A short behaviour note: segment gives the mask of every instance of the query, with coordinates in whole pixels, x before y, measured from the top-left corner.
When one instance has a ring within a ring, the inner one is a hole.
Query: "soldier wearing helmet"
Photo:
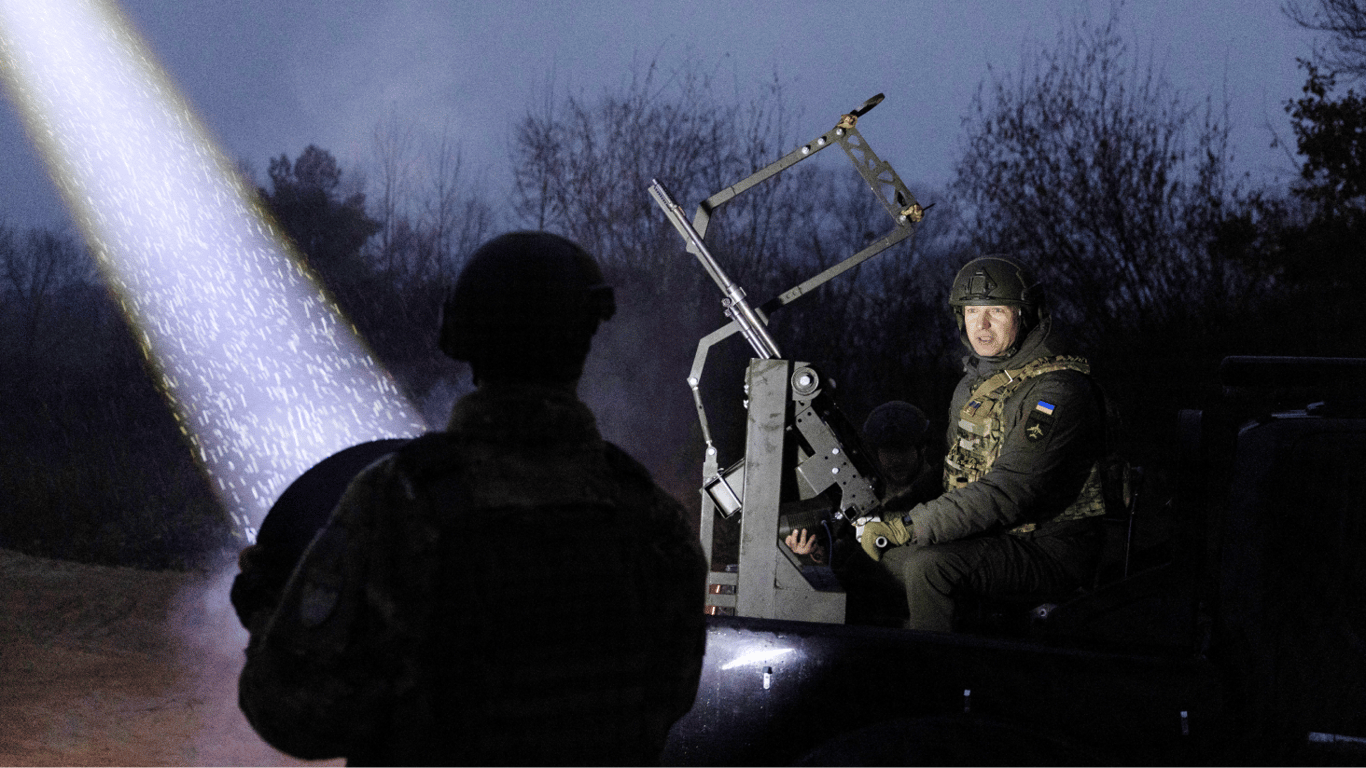
[[[951,400],[942,496],[865,526],[860,543],[904,587],[912,628],[951,632],[955,625],[955,600],[961,596],[1021,596],[1054,594],[1083,584],[1094,571],[1102,539],[1097,520],[1104,511],[1099,462],[1104,442],[1103,410],[1086,359],[1068,354],[1053,330],[1043,291],[1025,267],[1009,257],[989,256],[969,261],[952,284],[949,303],[969,355],[964,358],[965,373]],[[876,545],[879,540],[892,544],[885,552]]]
[[[907,402],[895,400],[881,404],[870,413],[862,427],[863,445],[875,458],[884,484],[881,497],[883,509],[905,511],[916,504],[937,496],[940,490],[939,482],[926,458],[926,447],[929,437],[929,421],[921,409]]]
[[[572,241],[545,233],[515,232],[494,239],[480,248],[463,269],[442,308],[439,346],[450,358],[470,363],[476,383],[508,379],[566,383],[578,381],[593,337],[600,323],[609,320],[615,312],[615,299],[594,258]]]
[[[599,436],[593,415],[575,393],[593,334],[614,313],[613,294],[592,257],[570,240],[537,231],[496,237],[474,253],[443,305],[440,349],[470,365],[478,389],[456,402],[446,431],[421,436],[360,472],[310,546],[268,623],[252,635],[239,687],[241,708],[262,738],[291,755],[307,759],[344,757],[353,764],[657,764],[671,724],[689,710],[696,694],[705,639],[703,603],[706,563],[681,505],[657,486],[639,462]]]
[[[862,446],[876,461],[880,476],[882,509],[905,511],[916,504],[934,497],[940,492],[940,483],[926,459],[926,446],[929,436],[929,421],[921,409],[905,401],[896,400],[883,403],[870,412],[861,429]],[[815,562],[822,563],[827,560],[820,537],[808,529],[796,528],[785,538],[785,543],[798,555],[811,556]]]
[[[940,481],[926,457],[926,445],[930,436],[929,421],[921,409],[905,401],[896,400],[883,403],[870,412],[861,429],[862,447],[876,459],[879,476],[882,510],[904,512],[916,504],[933,498],[940,493]],[[827,554],[823,526],[814,530],[802,528],[791,530],[784,542],[795,554],[808,557],[817,564],[828,562],[847,593],[846,623],[896,626],[903,622],[906,610],[897,607],[901,590],[878,565],[868,558],[849,529],[841,528],[831,540],[832,553]]]

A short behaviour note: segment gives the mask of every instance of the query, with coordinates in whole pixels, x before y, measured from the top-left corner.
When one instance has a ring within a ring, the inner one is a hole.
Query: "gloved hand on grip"
[[[865,552],[875,561],[880,561],[883,551],[893,546],[900,546],[909,542],[912,537],[910,529],[896,516],[885,522],[868,522],[863,528],[860,543]]]

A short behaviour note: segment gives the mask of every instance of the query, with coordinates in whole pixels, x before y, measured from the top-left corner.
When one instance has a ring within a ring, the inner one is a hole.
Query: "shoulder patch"
[[[1024,428],[1025,438],[1031,443],[1043,443],[1051,433],[1056,417],[1054,413],[1057,407],[1041,399],[1030,413]]]

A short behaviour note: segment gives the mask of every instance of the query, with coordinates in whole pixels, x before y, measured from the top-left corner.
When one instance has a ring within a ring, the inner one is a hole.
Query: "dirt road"
[[[138,765],[301,765],[260,741],[236,708],[236,681],[246,637],[226,599],[232,572],[212,577],[174,572],[151,572],[47,560],[0,549],[0,765],[132,766]]]

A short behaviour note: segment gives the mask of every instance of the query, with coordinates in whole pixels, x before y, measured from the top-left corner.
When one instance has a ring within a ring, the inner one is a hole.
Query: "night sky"
[[[948,183],[962,136],[960,124],[990,64],[997,72],[1015,72],[1024,49],[1054,40],[1060,28],[1082,13],[1102,23],[1111,5],[1067,0],[957,4],[920,2],[770,3],[587,2],[567,3],[512,1],[481,3],[434,0],[121,0],[122,7],[230,157],[248,162],[262,182],[270,159],[283,153],[295,158],[309,143],[331,151],[346,168],[361,170],[370,162],[372,129],[392,115],[414,129],[419,148],[450,126],[472,171],[481,169],[490,202],[501,208],[510,186],[507,152],[513,124],[549,92],[593,95],[622,86],[653,59],[667,72],[690,60],[713,77],[719,99],[747,99],[776,76],[786,87],[794,144],[827,129],[838,116],[879,91],[888,98],[859,128],[915,191]],[[1289,136],[1282,104],[1297,95],[1303,79],[1294,59],[1310,55],[1313,37],[1284,19],[1277,0],[1157,0],[1130,3],[1120,11],[1125,37],[1144,61],[1151,58],[1194,104],[1209,96],[1230,101],[1236,169],[1263,180],[1288,177],[1295,165],[1282,149],[1270,149],[1272,127]],[[8,102],[0,113],[0,220],[19,226],[63,225],[65,215]]]

